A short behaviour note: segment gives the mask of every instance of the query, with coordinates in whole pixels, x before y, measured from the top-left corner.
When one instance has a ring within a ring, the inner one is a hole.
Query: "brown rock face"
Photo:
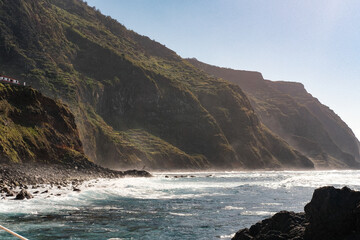
[[[298,83],[282,82],[273,82],[269,81],[270,85],[275,89],[294,98],[296,102],[307,107],[311,114],[312,114],[318,119],[333,141],[343,152],[354,156],[357,161],[360,161],[360,156],[358,142],[353,132],[339,116],[329,108],[321,103],[317,99],[307,92],[303,85]]]
[[[65,161],[70,156],[81,156],[85,158],[75,122],[75,118],[67,107],[58,102],[44,96],[37,91],[31,88],[0,84],[0,161],[5,162],[52,162],[52,163]]]
[[[264,80],[261,73],[255,72],[235,70],[217,67],[202,63],[194,59],[187,59],[190,63],[209,74],[219,77],[234,83],[241,87],[249,98],[252,106],[262,123],[296,149],[311,159],[317,168],[358,168],[360,159],[358,141],[349,127],[330,109],[322,104],[307,92],[302,84],[298,83],[284,82],[276,82]]]

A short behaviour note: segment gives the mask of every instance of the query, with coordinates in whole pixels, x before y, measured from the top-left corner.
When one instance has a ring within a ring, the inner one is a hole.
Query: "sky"
[[[346,122],[360,140],[360,57],[360,1],[356,0],[87,0],[88,4],[97,8],[104,14],[113,17],[128,28],[159,42],[171,49],[184,58],[192,57],[209,64],[236,69],[258,71],[262,73],[265,79],[301,82],[310,93],[332,109]]]

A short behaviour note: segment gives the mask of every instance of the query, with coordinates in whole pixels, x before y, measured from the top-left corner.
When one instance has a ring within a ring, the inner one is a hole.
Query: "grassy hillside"
[[[237,168],[241,167],[262,168],[294,167],[301,168],[313,168],[311,161],[292,148],[285,142],[275,136],[260,123],[247,98],[239,87],[226,81],[212,77],[197,69],[161,44],[128,30],[116,21],[103,15],[98,11],[77,0],[0,0],[0,72],[25,80],[48,96],[61,99],[68,104],[75,115],[85,152],[92,160],[105,166],[117,168],[140,167],[144,166],[155,169],[210,168]]]
[[[332,110],[322,104],[315,98],[310,95],[301,83],[281,82],[276,82],[264,80],[261,73],[255,72],[235,70],[217,67],[202,63],[194,59],[188,59],[192,64],[200,69],[211,75],[225,79],[238,85],[245,91],[262,123],[285,140],[296,149],[311,158],[317,167],[325,168],[358,167],[359,153],[358,142],[351,130]]]
[[[34,89],[9,85],[0,83],[0,162],[10,163],[11,162],[34,162],[57,163],[66,162],[69,158],[74,159],[85,159],[74,117],[66,106],[49,98],[45,97]]]

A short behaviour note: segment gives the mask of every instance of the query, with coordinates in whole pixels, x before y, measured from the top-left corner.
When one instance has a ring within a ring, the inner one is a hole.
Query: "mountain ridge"
[[[313,169],[313,163],[306,157],[270,131],[259,120],[243,90],[230,82],[210,76],[199,70],[161,44],[128,30],[122,25],[79,0],[62,1],[58,0],[2,0],[0,4],[0,72],[25,80],[48,96],[60,99],[69,105],[76,119],[85,153],[95,162],[107,167],[120,168],[146,167],[152,169],[179,169],[179,165],[189,169],[199,169],[214,168],[223,169],[246,168],[286,168]]]
[[[250,99],[250,101],[261,121],[272,131],[284,139],[291,145],[314,161],[315,165],[320,168],[335,167],[358,166],[359,156],[356,144],[358,140],[347,125],[341,120],[339,116],[330,109],[319,102],[319,101],[306,91],[304,85],[301,83],[281,81],[272,81],[263,79],[261,73],[217,67],[200,62],[196,59],[188,59],[193,65],[209,74],[222,78],[239,85],[243,89]]]

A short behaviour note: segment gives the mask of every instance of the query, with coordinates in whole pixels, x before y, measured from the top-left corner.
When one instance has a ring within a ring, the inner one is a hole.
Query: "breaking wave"
[[[42,192],[49,190],[47,194],[37,194],[34,199],[21,201],[6,199],[0,201],[0,223],[5,225],[31,239],[68,239],[72,237],[76,239],[183,239],[230,239],[234,232],[243,227],[248,227],[252,224],[281,210],[302,211],[305,203],[309,201],[315,188],[326,185],[332,185],[336,187],[348,186],[359,191],[360,185],[360,171],[256,171],[252,172],[202,172],[154,173],[154,178],[128,178],[108,180],[101,179],[85,182],[80,186],[81,192],[74,192],[71,187],[60,189],[44,185],[39,188],[28,190]],[[0,239],[12,239],[4,233],[0,232]]]

